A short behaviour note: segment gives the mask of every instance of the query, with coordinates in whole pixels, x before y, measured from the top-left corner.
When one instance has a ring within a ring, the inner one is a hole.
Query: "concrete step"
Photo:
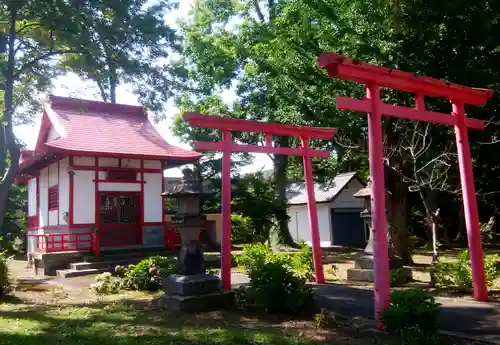
[[[172,251],[160,250],[154,251],[148,251],[126,252],[123,253],[119,252],[105,252],[98,256],[85,256],[82,258],[84,262],[114,262],[123,261],[128,259],[133,260],[131,259],[144,258],[154,256],[173,256],[176,254]]]
[[[109,270],[110,269],[106,269],[100,268],[102,269],[96,269],[76,270],[69,269],[63,270],[57,270],[56,273],[58,277],[63,278],[67,278],[84,276],[100,274],[101,273],[108,272]]]
[[[121,265],[126,267],[131,264],[136,264],[143,259],[141,258],[134,258],[130,259],[116,261],[112,261],[90,262],[86,262],[70,263],[70,269],[77,271],[81,270],[94,269],[105,269],[113,270],[116,266]]]

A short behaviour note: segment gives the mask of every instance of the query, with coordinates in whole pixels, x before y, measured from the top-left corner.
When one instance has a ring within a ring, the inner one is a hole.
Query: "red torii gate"
[[[450,83],[427,77],[418,77],[410,73],[390,69],[349,59],[336,53],[322,53],[318,60],[319,66],[327,70],[330,77],[362,83],[366,86],[366,98],[362,100],[338,96],[336,100],[337,108],[341,109],[368,113],[369,161],[372,180],[372,221],[374,236],[374,275],[375,315],[378,321],[378,315],[389,306],[389,276],[384,181],[383,153],[381,115],[455,126],[455,131],[462,190],[475,299],[479,301],[486,301],[488,297],[484,270],[482,245],[480,237],[479,222],[467,128],[484,130],[484,121],[465,117],[464,104],[479,105],[484,104],[493,94],[493,90],[472,88]],[[415,94],[415,108],[385,104],[380,98],[380,87],[390,88]],[[426,111],[424,96],[445,97],[452,102],[452,115]]]
[[[308,198],[308,205],[315,273],[315,279],[317,283],[324,283],[324,278],[317,212],[314,190],[314,185],[311,161],[311,157],[330,157],[330,151],[311,149],[309,145],[310,139],[318,139],[331,140],[336,132],[336,128],[318,128],[271,123],[214,116],[196,113],[185,113],[183,118],[192,127],[216,129],[222,132],[222,141],[214,142],[194,142],[195,150],[206,151],[223,151],[222,178],[222,213],[223,223],[222,227],[221,264],[221,272],[223,288],[227,290],[231,290],[231,185],[230,172],[231,152],[260,153],[302,156],[304,163],[304,173]],[[265,135],[265,146],[256,145],[233,143],[230,131],[262,133]],[[273,147],[273,135],[282,136],[297,136],[301,138],[302,146],[297,148]]]

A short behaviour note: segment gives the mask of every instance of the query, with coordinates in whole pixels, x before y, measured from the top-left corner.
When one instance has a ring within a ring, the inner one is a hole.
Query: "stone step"
[[[174,252],[170,251],[162,250],[158,250],[154,251],[147,251],[127,252],[123,253],[119,252],[109,252],[103,253],[99,256],[87,256],[83,257],[83,262],[106,262],[123,261],[129,259],[145,258],[152,256],[174,256]]]
[[[113,270],[116,266],[121,265],[126,267],[131,264],[136,264],[143,259],[141,258],[133,258],[124,260],[116,261],[110,261],[90,262],[86,262],[70,263],[70,269],[77,271],[81,270],[94,269],[104,269]]]
[[[108,272],[109,270],[110,269],[106,269],[100,268],[102,269],[96,269],[76,270],[71,269],[61,270],[57,270],[56,273],[58,277],[63,278],[67,278],[84,276],[100,274],[101,273]]]

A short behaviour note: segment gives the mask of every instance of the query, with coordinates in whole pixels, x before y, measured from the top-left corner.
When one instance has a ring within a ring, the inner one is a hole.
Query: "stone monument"
[[[369,230],[368,241],[362,256],[355,260],[355,267],[347,270],[347,280],[358,281],[373,282],[373,269],[374,265],[373,258],[373,237],[371,205],[371,196],[372,190],[370,176],[368,179],[367,186],[354,194],[354,197],[365,199],[365,209],[360,213],[360,217],[364,219]],[[389,250],[389,269],[392,270],[398,269],[400,274],[410,280],[412,272],[410,267],[403,267],[403,260],[393,252],[389,233],[388,232]]]
[[[177,268],[178,274],[166,277],[163,282],[164,295],[160,297],[159,302],[160,306],[172,310],[191,311],[195,312],[229,307],[233,304],[234,298],[232,291],[222,291],[220,279],[218,276],[207,274],[204,265],[203,247],[199,241],[200,230],[205,225],[206,217],[201,214],[200,203],[202,195],[212,194],[210,186],[203,184],[195,178],[191,169],[184,169],[181,183],[177,185],[169,192],[163,194],[177,201],[177,211],[172,217],[172,223],[176,225],[181,236],[181,246]]]

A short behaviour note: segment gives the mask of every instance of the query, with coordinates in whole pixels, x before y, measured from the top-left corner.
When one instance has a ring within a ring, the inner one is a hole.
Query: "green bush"
[[[9,272],[8,267],[7,258],[4,253],[0,253],[0,298],[1,298],[7,293],[9,286]]]
[[[96,293],[105,294],[118,293],[121,289],[136,290],[155,291],[161,288],[163,277],[176,273],[176,264],[174,259],[168,257],[154,256],[142,260],[136,265],[129,265],[128,267],[120,266],[116,266],[114,272],[114,276],[110,273],[104,273],[96,277],[96,283],[91,285],[91,289]]]
[[[308,281],[314,281],[314,270],[312,249],[308,246],[306,242],[301,242],[301,249],[299,253],[295,254],[289,254],[291,257],[291,262],[292,266],[291,269],[299,276]]]
[[[18,236],[14,236],[10,234],[5,235],[7,236],[0,236],[0,251],[1,251],[7,254],[12,255],[21,253],[25,251],[24,244],[24,240],[22,239]]]
[[[389,308],[381,313],[381,318],[387,331],[394,334],[398,335],[401,339],[402,344],[408,345],[433,343],[436,339],[438,329],[437,322],[438,309],[439,305],[431,294],[421,289],[413,289],[404,291],[396,291],[391,294]]]
[[[255,242],[254,233],[254,226],[251,218],[243,216],[242,215],[233,213],[231,216],[231,235],[233,243],[238,243]]]
[[[390,286],[393,287],[401,286],[405,284],[411,280],[411,278],[407,276],[406,271],[403,269],[393,269],[391,270],[390,271]]]
[[[309,249],[304,248],[300,253],[294,254],[286,254],[274,253],[269,246],[261,244],[244,246],[242,255],[236,258],[237,263],[245,268],[250,278],[250,287],[239,294],[238,301],[242,304],[262,307],[268,312],[273,313],[278,312],[295,313],[311,305],[312,295],[312,291],[306,284],[306,277],[312,276],[312,256]]]
[[[114,277],[110,272],[106,272],[96,276],[96,282],[90,286],[91,290],[98,294],[114,294],[119,293],[123,286],[123,279],[119,277]]]
[[[312,290],[307,286],[305,280],[297,276],[284,265],[277,262],[267,262],[258,272],[254,272],[250,283],[249,294],[255,305],[263,307],[268,313],[297,313],[311,306],[312,299]]]
[[[126,289],[137,290],[143,290],[152,291],[159,290],[161,287],[163,277],[176,273],[176,262],[171,258],[158,256],[154,256],[142,260],[137,265],[131,265],[125,270],[122,268],[115,269],[116,274],[122,273],[124,281],[124,286]]]
[[[270,262],[279,263],[289,268],[295,275],[308,281],[312,281],[314,278],[314,272],[311,248],[305,242],[301,243],[301,248],[300,252],[294,253],[274,253],[269,245],[261,244],[248,244],[243,247],[243,250],[241,255],[235,258],[237,264],[243,267],[251,277],[252,272],[258,272],[265,264]]]
[[[467,250],[460,251],[458,258],[458,262],[448,263],[437,263],[432,269],[432,273],[434,277],[437,287],[444,288],[451,288],[461,292],[467,292],[472,290],[472,277],[469,254]],[[497,266],[498,255],[486,255],[484,259],[485,275],[487,286],[491,287],[494,281],[500,277],[500,271]]]

